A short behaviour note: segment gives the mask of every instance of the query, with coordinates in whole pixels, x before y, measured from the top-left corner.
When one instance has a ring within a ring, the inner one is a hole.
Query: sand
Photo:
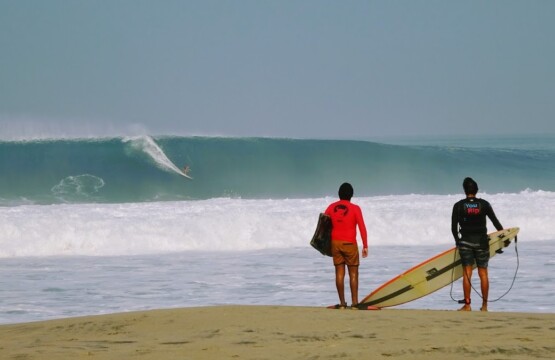
[[[307,307],[249,306],[220,306],[146,311],[63,319],[22,324],[0,325],[0,359],[57,359],[272,359],[442,359],[555,359],[555,314],[439,311],[433,310],[403,310],[387,309],[376,311],[336,310]]]

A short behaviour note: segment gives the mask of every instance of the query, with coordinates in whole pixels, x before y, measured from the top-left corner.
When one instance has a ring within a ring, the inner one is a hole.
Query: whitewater
[[[481,186],[479,196],[490,201],[504,227],[521,227],[517,247],[512,246],[490,261],[491,299],[508,289],[518,266],[514,288],[490,309],[501,311],[553,312],[554,288],[555,222],[554,150],[549,141],[509,142],[502,138],[467,147],[434,143],[399,145],[359,141],[142,137],[133,138],[9,141],[0,142],[0,324],[64,317],[169,307],[233,304],[266,304],[304,306],[324,306],[337,302],[330,259],[322,256],[308,245],[319,215],[335,197],[341,181],[350,181],[356,189],[353,201],[361,206],[369,232],[370,256],[361,265],[361,297],[384,282],[420,262],[453,246],[450,224],[452,204],[463,197],[461,185],[464,176],[473,176]],[[459,282],[403,307],[452,310],[458,306],[450,297],[461,297]],[[185,179],[177,173],[185,163],[191,167],[194,180]]]
[[[317,217],[335,197],[313,199],[247,200],[225,198],[193,201],[104,204],[25,205],[0,208],[0,258],[40,256],[115,256],[160,254],[187,251],[235,251],[300,248],[306,246],[315,229]],[[451,245],[453,241],[450,229],[451,206],[462,197],[458,195],[393,195],[387,196],[352,198],[362,209],[369,227],[369,240],[372,245]],[[505,227],[521,227],[521,237],[531,241],[546,241],[554,238],[555,224],[552,219],[555,202],[555,192],[526,191],[516,194],[482,194],[495,206],[496,214]]]

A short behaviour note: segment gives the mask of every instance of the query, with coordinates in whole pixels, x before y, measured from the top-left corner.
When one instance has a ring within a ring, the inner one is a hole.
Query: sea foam
[[[81,204],[25,205],[0,208],[0,257],[46,256],[73,255],[102,256],[119,256],[178,252],[191,250],[212,251],[242,251],[249,250],[306,247],[311,239],[318,216],[334,198],[263,200],[220,198],[207,200],[113,204]],[[394,195],[352,199],[361,206],[367,226],[370,246],[385,245],[416,245],[453,244],[450,226],[452,205],[463,195]],[[525,191],[512,194],[481,194],[492,204],[501,223],[506,227],[521,227],[520,238],[526,241],[554,240],[555,228],[552,217],[555,206],[555,192]],[[489,232],[495,230],[488,221]]]

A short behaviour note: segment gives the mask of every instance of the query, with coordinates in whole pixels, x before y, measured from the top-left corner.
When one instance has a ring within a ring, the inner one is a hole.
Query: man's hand
[[[368,256],[368,248],[363,248],[362,253],[362,257],[365,258]]]

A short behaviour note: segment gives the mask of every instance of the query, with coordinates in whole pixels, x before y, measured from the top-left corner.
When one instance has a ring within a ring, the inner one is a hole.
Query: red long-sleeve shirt
[[[340,200],[329,205],[325,212],[325,213],[331,217],[332,223],[332,229],[331,236],[332,240],[336,240],[348,242],[357,243],[356,238],[356,229],[358,225],[364,248],[368,248],[367,239],[367,232],[366,228],[360,207],[347,200]]]

